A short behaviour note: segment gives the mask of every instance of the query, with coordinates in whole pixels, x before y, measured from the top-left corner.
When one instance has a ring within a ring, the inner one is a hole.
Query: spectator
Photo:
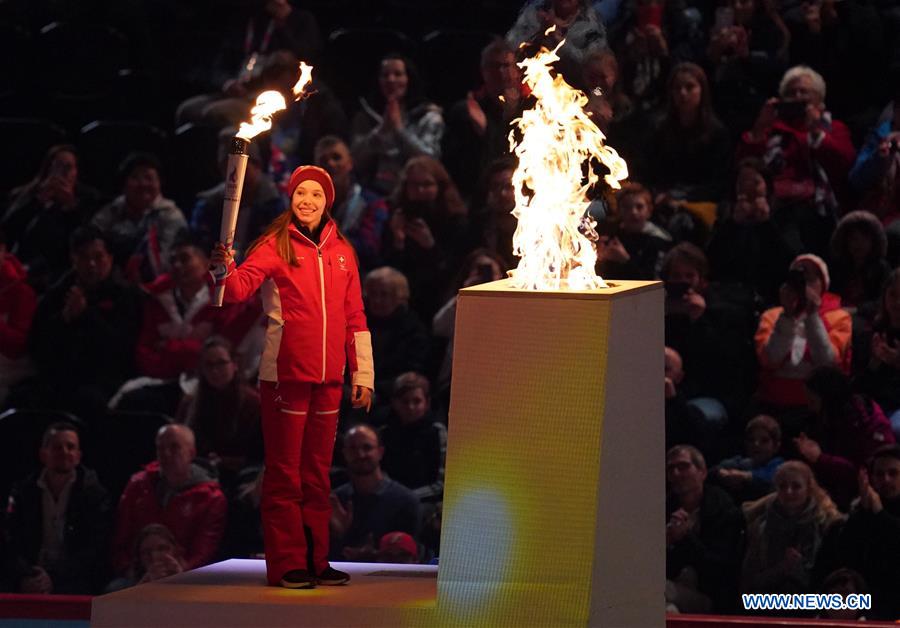
[[[331,135],[321,138],[315,145],[315,163],[329,172],[335,187],[335,200],[331,214],[342,232],[352,244],[358,256],[361,269],[365,272],[379,265],[384,230],[388,217],[388,208],[384,199],[370,190],[361,186],[356,180],[354,172],[354,162],[347,144],[337,136]]]
[[[617,196],[616,219],[609,219],[598,229],[601,233],[598,245],[598,271],[602,276],[614,279],[653,279],[658,277],[664,253],[670,246],[671,238],[668,234],[650,221],[653,210],[653,200],[649,190],[637,183],[625,183]]]
[[[45,430],[39,452],[42,470],[19,483],[11,493],[7,510],[7,529],[10,566],[19,591],[27,593],[93,594],[98,592],[104,580],[105,566],[103,559],[110,526],[111,507],[108,494],[93,471],[80,465],[82,453],[77,428],[69,423],[54,423]]]
[[[315,16],[311,12],[295,8],[288,0],[268,0],[245,5],[246,10],[231,11],[234,18],[226,26],[220,39],[221,45],[212,68],[204,78],[216,87],[221,86],[221,92],[192,97],[181,104],[176,114],[176,125],[188,122],[202,122],[223,125],[234,119],[241,120],[249,109],[248,98],[259,90],[259,80],[265,69],[279,52],[290,52],[294,57],[310,60],[322,49],[322,38]],[[293,66],[296,72],[296,61]]]
[[[756,351],[760,366],[758,396],[763,403],[783,410],[800,408],[806,404],[803,382],[816,366],[834,365],[846,370],[849,366],[849,347],[851,332],[851,320],[849,314],[840,307],[840,297],[828,291],[830,279],[827,264],[817,256],[809,254],[796,257],[790,266],[791,276],[779,289],[780,306],[768,309],[763,313],[755,337]]]
[[[441,108],[425,100],[419,75],[409,59],[396,54],[389,54],[381,59],[376,91],[367,99],[360,99],[360,110],[352,119],[353,137],[352,151],[358,174],[362,182],[382,194],[388,194],[396,187],[405,163],[411,158],[422,155],[438,159],[440,155],[440,142],[445,129]]]
[[[380,443],[377,432],[363,423],[348,430],[343,439],[343,453],[350,475],[350,480],[333,491],[331,499],[332,507],[331,523],[332,555],[334,559],[343,558],[354,561],[373,562],[376,553],[375,540],[390,532],[398,531],[408,533],[414,538],[418,535],[420,524],[420,502],[409,489],[391,479],[382,471],[380,463],[384,455],[384,446]]]
[[[753,325],[749,313],[719,301],[708,283],[708,262],[702,250],[687,242],[682,242],[671,249],[664,258],[661,273],[666,291],[665,306],[665,334],[666,344],[679,352],[684,361],[685,380],[682,385],[683,391],[690,400],[688,404],[698,410],[707,422],[706,430],[722,429],[729,415],[735,416],[742,411],[752,391],[754,360],[748,338]]]
[[[11,387],[32,374],[32,366],[27,356],[27,339],[37,305],[37,301],[34,291],[28,282],[27,272],[18,259],[8,250],[6,236],[0,230],[0,408],[4,404]]]
[[[838,506],[845,510],[855,496],[857,471],[878,447],[895,441],[889,422],[878,405],[869,398],[853,393],[848,376],[835,366],[822,366],[813,370],[806,382],[806,392],[810,409],[815,418],[809,437],[804,431],[794,439],[794,444],[800,456],[812,467],[821,483],[833,497]]]
[[[861,196],[860,208],[872,211],[887,227],[900,217],[900,68],[893,75],[894,97],[888,108],[890,115],[884,116],[869,133],[852,169],[849,174],[849,182],[857,193]]]
[[[742,592],[804,593],[813,591],[812,572],[815,559],[830,528],[842,521],[843,517],[826,492],[818,484],[810,468],[801,461],[789,461],[779,466],[774,478],[776,492],[744,505],[743,509],[747,522],[747,550],[742,569]]]
[[[666,32],[672,25],[663,23],[668,22],[664,4],[655,0],[638,0],[633,19],[623,26],[624,35],[620,43],[613,47],[617,50],[621,67],[624,90],[631,101],[635,103],[637,117],[646,123],[651,112],[657,110],[665,99],[665,82],[671,63],[670,45]]]
[[[666,455],[666,470],[669,489],[666,500],[666,547],[666,601],[682,612],[727,612],[734,607],[736,594],[736,574],[741,554],[743,523],[740,512],[731,499],[722,489],[705,483],[707,472],[706,462],[701,453],[691,446],[680,445],[669,449]]]
[[[73,145],[54,145],[48,150],[34,179],[11,192],[9,205],[0,221],[0,228],[6,233],[8,247],[20,261],[28,266],[30,276],[42,293],[68,269],[69,261],[65,247],[58,246],[74,229],[84,224],[99,207],[100,192],[79,182],[78,153]]]
[[[415,564],[419,562],[419,547],[415,540],[408,534],[404,532],[389,532],[381,537],[378,546],[378,562],[397,564]]]
[[[252,141],[248,146],[248,156],[237,222],[234,235],[235,247],[243,250],[260,235],[268,224],[285,210],[285,202],[271,177],[266,173],[258,144]],[[218,161],[224,180],[212,188],[199,193],[190,218],[190,228],[201,240],[212,241],[219,237],[222,211],[226,186],[225,180],[230,144],[237,132],[235,127],[226,127],[219,132]]]
[[[749,287],[754,292],[741,299],[748,304],[753,304],[758,296],[764,304],[770,305],[778,302],[778,293],[793,255],[771,217],[772,200],[771,179],[761,160],[749,158],[742,161],[737,168],[733,198],[720,214],[707,249],[712,279],[733,288]]]
[[[500,270],[505,272],[518,266],[519,258],[513,254],[513,237],[518,225],[518,219],[512,214],[516,203],[512,180],[516,167],[516,160],[511,157],[502,157],[493,162],[487,167],[484,176],[486,182],[485,199],[481,209],[472,215],[472,231],[476,241],[480,241],[483,246],[501,261]]]
[[[212,287],[208,285],[209,259],[206,247],[196,239],[184,237],[172,247],[171,270],[143,288],[148,296],[145,302],[142,328],[138,340],[136,360],[140,374],[167,380],[195,370],[203,342],[213,334],[225,335],[236,343],[240,342],[250,326],[259,318],[260,308],[255,302],[244,305],[229,304],[217,307],[211,303]]]
[[[774,91],[779,77],[785,68],[791,35],[779,14],[775,4],[766,0],[731,0],[716,8],[714,23],[709,35],[709,44],[706,51],[716,109],[722,113],[729,128],[739,131],[751,125],[758,110],[765,100],[765,95]]]
[[[239,471],[251,463],[260,463],[262,459],[262,438],[260,422],[260,399],[256,388],[246,383],[239,372],[236,352],[232,343],[220,336],[210,336],[203,343],[199,358],[199,375],[196,391],[185,395],[179,404],[175,421],[188,425],[193,430],[196,437],[198,454],[214,463],[222,476],[222,481],[235,479]]]
[[[424,370],[429,345],[428,332],[418,315],[409,309],[410,289],[405,276],[394,268],[382,267],[367,273],[363,285],[363,292],[372,340],[372,348],[376,373],[375,392],[379,402],[388,400],[391,395],[391,387],[396,377],[409,370],[420,371]]]
[[[162,427],[156,437],[157,459],[131,477],[119,501],[115,533],[112,540],[112,566],[117,575],[125,574],[132,563],[131,554],[141,530],[151,523],[159,523],[169,528],[184,551],[184,568],[191,569],[208,564],[215,559],[224,533],[226,521],[226,499],[218,483],[205,468],[193,462],[196,455],[194,433],[188,426],[175,424]]]
[[[771,98],[763,105],[752,129],[742,134],[738,155],[762,157],[767,167],[773,172],[776,207],[774,218],[797,251],[809,251],[821,255],[826,252],[828,240],[834,227],[840,200],[845,198],[847,175],[855,159],[855,152],[847,127],[825,110],[826,85],[821,75],[806,66],[795,66],[784,73],[779,86],[779,98]]]
[[[737,456],[721,461],[713,470],[713,475],[738,503],[759,499],[772,491],[775,472],[785,460],[777,454],[781,448],[781,430],[777,420],[767,415],[758,415],[749,421],[744,430],[744,456]]]
[[[457,294],[459,289],[502,279],[503,260],[497,255],[484,248],[480,248],[471,252],[466,258],[453,288],[453,295],[432,318],[432,329],[434,337],[448,340],[436,381],[438,397],[449,404],[449,391],[452,369],[452,361],[457,303]]]
[[[590,3],[585,0],[535,0],[524,7],[517,20],[506,36],[507,43],[516,48],[523,44],[529,44],[529,51],[542,47],[551,50],[557,47],[564,39],[567,43],[558,51],[560,71],[570,84],[577,83],[584,58],[589,52],[606,47],[606,30]]]
[[[73,270],[52,287],[38,305],[29,336],[29,350],[38,368],[39,387],[44,391],[37,393],[41,404],[52,404],[88,417],[103,411],[109,398],[133,371],[134,350],[141,318],[139,294],[134,289],[121,283],[113,269],[113,261],[104,236],[93,227],[81,227],[72,234],[69,243]]]
[[[432,414],[430,385],[426,377],[414,372],[408,372],[396,377],[393,388],[388,419],[379,432],[380,440],[385,450],[381,466],[388,475],[412,491],[420,501],[441,501],[443,494],[447,433],[446,427]]]
[[[159,524],[149,524],[140,531],[136,540],[133,559],[126,574],[112,581],[106,588],[106,593],[153,581],[183,572],[186,569],[182,550],[171,531],[166,526]]]
[[[863,362],[865,368],[858,376],[856,383],[860,391],[872,397],[883,409],[890,418],[894,434],[900,437],[900,269],[894,269],[883,286],[878,313],[875,318],[871,340],[870,358]]]
[[[527,91],[522,82],[522,73],[516,64],[515,48],[502,39],[498,38],[488,44],[481,52],[480,69],[482,84],[477,90],[468,93],[465,99],[454,104],[449,111],[442,146],[442,161],[461,191],[467,199],[472,198],[476,191],[475,186],[491,163],[500,158],[509,155],[509,141],[510,123],[521,115],[527,98]]]
[[[437,309],[452,272],[468,248],[467,208],[446,171],[439,161],[425,156],[410,159],[401,173],[399,182],[391,198],[392,213],[386,235],[384,254],[385,263],[399,269],[409,280],[413,297],[412,307],[425,319],[429,319]]]
[[[831,271],[833,291],[841,296],[842,305],[852,313],[859,315],[861,321],[870,321],[874,318],[881,289],[890,271],[886,258],[887,248],[887,239],[883,226],[874,215],[866,211],[855,211],[847,214],[839,221],[831,239],[831,262],[829,266]]]
[[[893,620],[900,618],[900,600],[896,595],[900,582],[900,445],[886,445],[875,452],[867,468],[861,469],[858,476],[859,499],[854,505],[847,522],[840,533],[828,539],[834,543],[822,550],[817,571],[824,573],[843,567],[858,571],[865,579],[871,589],[872,605],[870,618]]]
[[[652,187],[669,202],[688,201],[718,202],[724,191],[723,185],[730,167],[731,146],[727,131],[713,111],[707,76],[701,67],[692,63],[679,63],[671,71],[668,82],[667,111],[654,131],[648,149],[653,157],[647,179]]]
[[[122,163],[119,170],[123,185],[123,194],[104,207],[93,217],[91,224],[105,233],[109,239],[116,262],[125,269],[125,276],[132,282],[148,282],[167,271],[172,247],[179,233],[188,226],[180,209],[171,200],[161,196],[160,163],[156,157],[147,153],[132,153]]]
[[[862,575],[853,570],[844,568],[836,570],[827,576],[821,588],[822,593],[827,595],[840,594],[845,600],[850,595],[868,594],[868,587]],[[830,608],[822,611],[816,618],[843,621],[865,621],[864,609],[842,608]]]

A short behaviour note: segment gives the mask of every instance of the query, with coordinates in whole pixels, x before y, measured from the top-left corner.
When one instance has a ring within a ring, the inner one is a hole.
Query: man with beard
[[[841,567],[852,568],[864,576],[872,595],[872,619],[900,619],[900,598],[896,595],[900,588],[900,445],[884,445],[874,453],[867,469],[861,469],[859,473],[859,496],[843,529],[822,547],[815,570],[819,577]]]
[[[348,429],[343,440],[343,453],[351,480],[337,488],[331,495],[332,513],[330,525],[331,535],[331,557],[364,562],[376,562],[376,541],[389,532],[405,532],[417,538],[421,521],[419,499],[408,488],[390,478],[382,471],[380,463],[384,455],[384,448],[376,431],[368,425],[360,424]]]

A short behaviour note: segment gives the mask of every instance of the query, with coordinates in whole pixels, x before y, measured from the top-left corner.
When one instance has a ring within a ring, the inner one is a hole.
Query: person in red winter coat
[[[257,321],[261,312],[257,302],[216,308],[211,303],[212,292],[207,280],[209,260],[207,251],[194,241],[183,239],[174,244],[170,264],[170,271],[142,287],[148,298],[144,302],[142,325],[136,349],[136,366],[142,375],[166,379],[178,377],[181,373],[193,371],[196,367],[204,340],[214,335],[222,335],[237,346],[253,323]]]
[[[225,531],[227,502],[218,482],[205,467],[193,462],[196,455],[195,438],[192,429],[183,425],[166,425],[160,429],[156,437],[157,459],[132,476],[125,488],[118,504],[115,531],[112,541],[112,565],[115,575],[125,575],[132,563],[135,543],[145,526],[155,523],[162,524],[169,528],[184,551],[185,568],[191,569],[211,563],[216,556]]]
[[[365,317],[355,252],[328,214],[336,193],[328,172],[315,166],[301,166],[294,171],[289,182],[290,206],[249,249],[245,261],[237,268],[231,252],[218,242],[210,259],[214,267],[225,267],[224,283],[226,303],[243,302],[261,289],[268,325],[259,373],[265,461],[261,506],[268,584],[292,588],[311,588],[318,584],[336,585],[349,582],[349,575],[334,569],[328,564],[330,506],[330,469],[345,371],[350,368],[353,406],[370,408],[374,379],[371,340]]]
[[[27,339],[37,304],[35,292],[27,282],[27,272],[17,258],[8,251],[4,235],[0,231],[0,405],[4,401],[10,387],[31,373],[31,368],[27,356]]]

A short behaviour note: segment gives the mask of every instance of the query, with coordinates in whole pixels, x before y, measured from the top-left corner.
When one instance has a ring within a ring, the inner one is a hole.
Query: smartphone
[[[776,105],[776,110],[779,118],[788,122],[798,121],[804,118],[806,115],[807,102],[802,100],[793,100],[791,101],[779,101]]]
[[[793,269],[789,271],[785,284],[798,296],[798,308],[802,310],[806,308],[806,290],[807,284],[805,275],[803,271],[799,269]]]
[[[665,282],[664,287],[667,298],[674,299],[681,299],[691,288],[691,284],[684,282]]]

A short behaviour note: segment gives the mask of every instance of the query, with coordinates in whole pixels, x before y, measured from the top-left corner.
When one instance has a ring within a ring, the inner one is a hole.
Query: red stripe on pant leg
[[[261,510],[268,579],[269,584],[278,584],[283,574],[291,569],[306,569],[306,547],[301,510],[302,491],[300,473],[300,459],[307,414],[291,414],[281,411],[285,409],[300,412],[309,410],[310,384],[281,383],[277,388],[272,382],[260,382],[262,427],[265,447],[265,464],[261,500]]]
[[[342,386],[338,384],[313,385],[310,404],[310,412],[304,437],[301,459],[301,478],[304,488],[304,496],[302,507],[304,524],[310,528],[313,539],[313,560],[316,573],[320,573],[328,566],[329,538],[329,522],[331,514],[330,495],[331,489],[329,472],[331,464],[339,413],[319,414],[319,412],[331,412],[339,407],[342,394]]]

